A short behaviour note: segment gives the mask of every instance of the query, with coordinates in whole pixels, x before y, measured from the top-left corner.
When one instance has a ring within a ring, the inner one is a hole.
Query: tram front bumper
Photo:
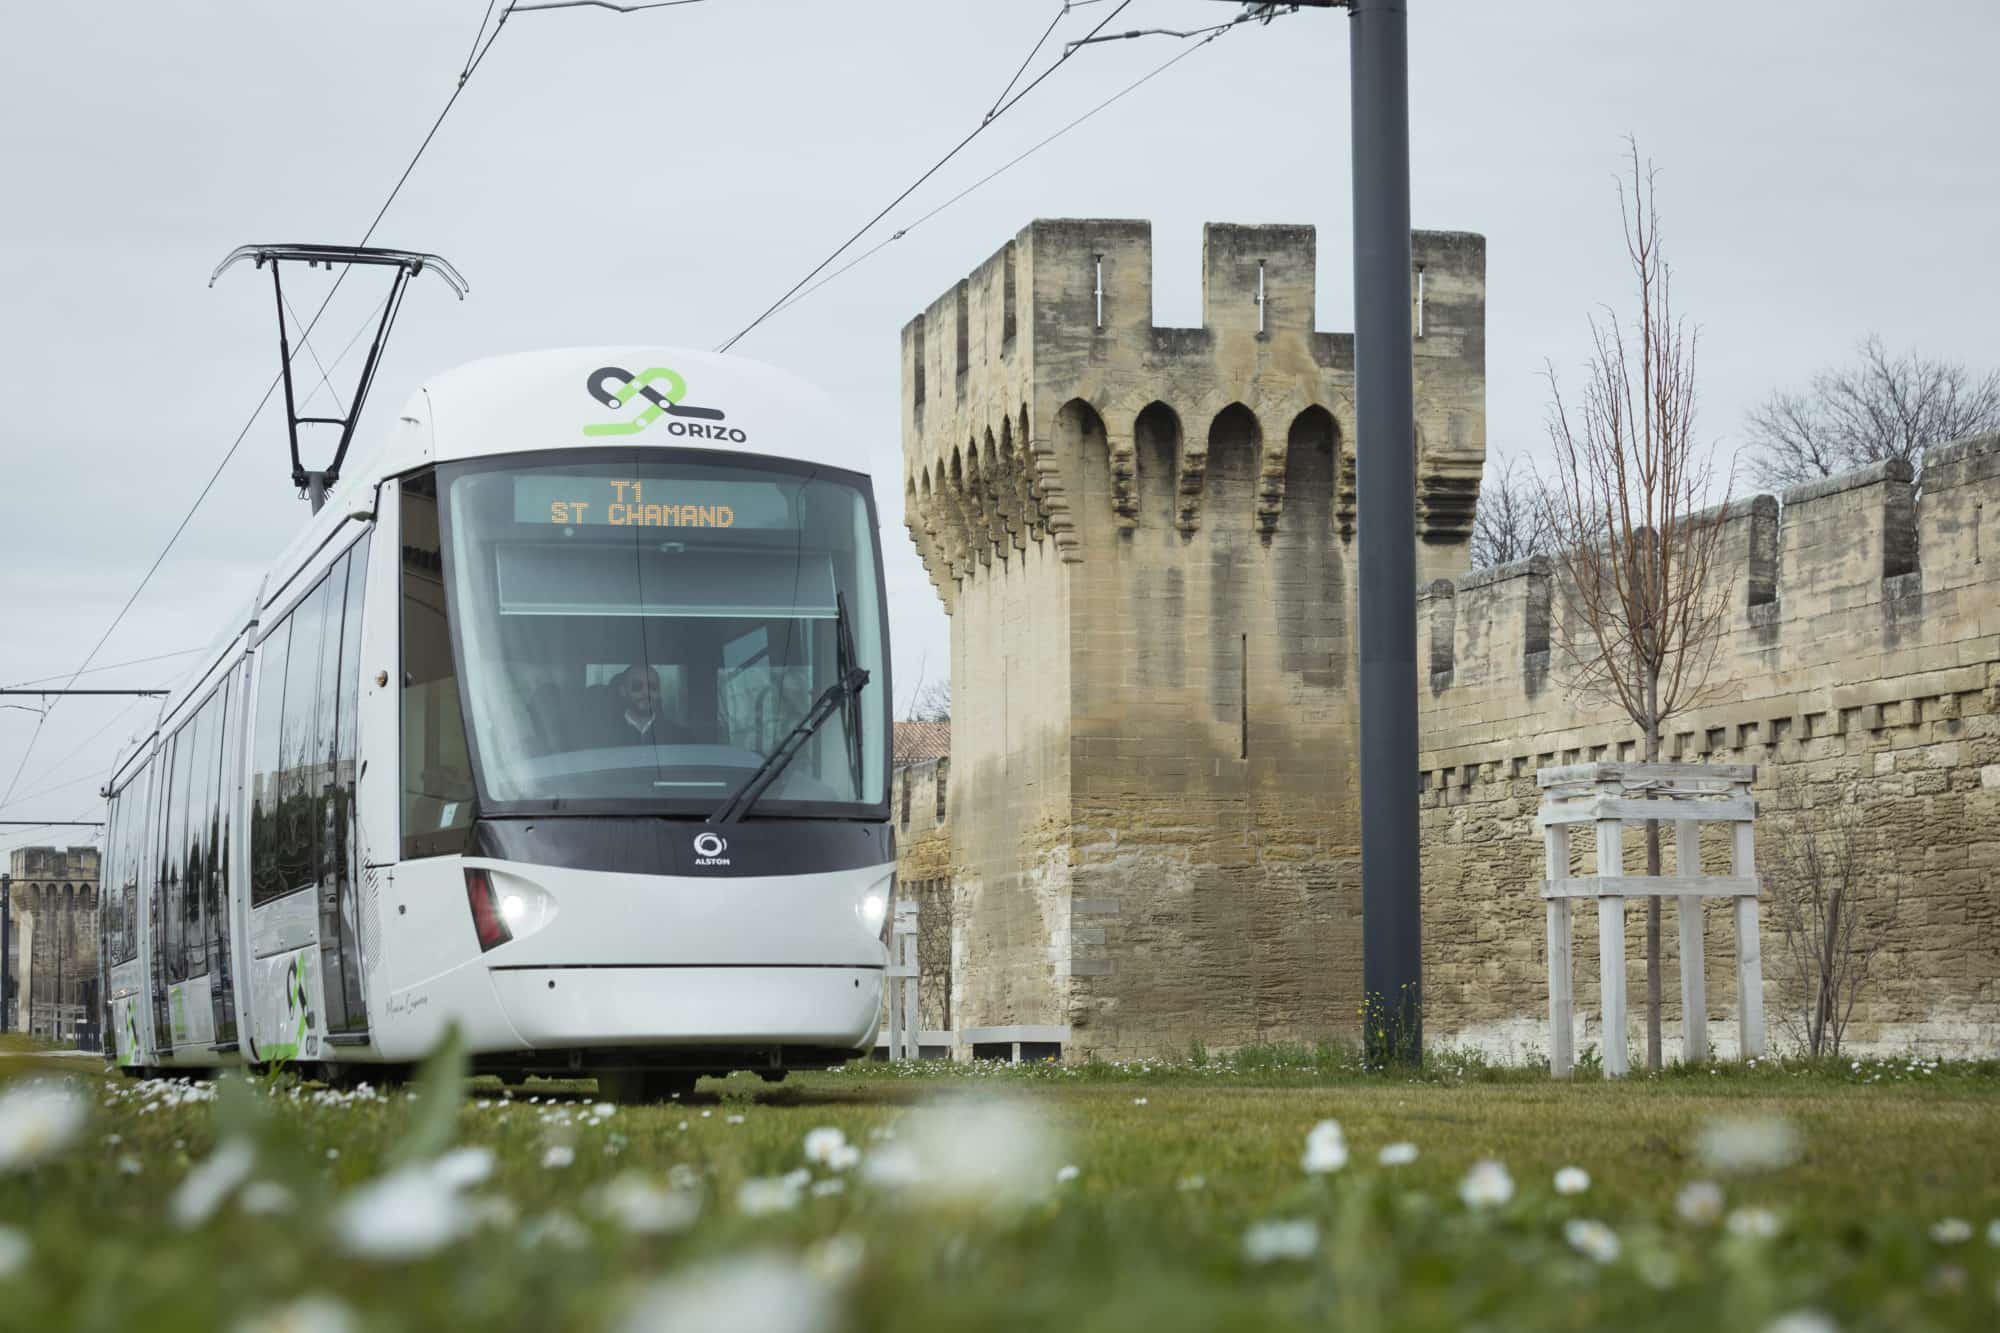
[[[741,1046],[806,1046],[858,1052],[873,1039],[882,1004],[883,968],[863,966],[523,965],[493,967],[490,978],[508,1019],[519,1036],[534,1048]]]

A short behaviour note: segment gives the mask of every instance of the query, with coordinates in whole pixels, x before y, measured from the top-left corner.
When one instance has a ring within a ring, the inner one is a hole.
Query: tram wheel
[[[605,1099],[625,1104],[652,1104],[668,1102],[676,1098],[684,1099],[693,1092],[697,1078],[695,1074],[676,1071],[646,1070],[601,1071],[597,1076],[598,1093]]]

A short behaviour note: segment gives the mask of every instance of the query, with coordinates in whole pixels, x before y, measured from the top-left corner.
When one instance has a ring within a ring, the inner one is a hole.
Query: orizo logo
[[[672,435],[746,444],[747,433],[737,428],[708,424],[726,419],[723,410],[685,404],[687,385],[682,376],[668,367],[649,367],[636,375],[622,367],[610,366],[593,371],[585,380],[588,394],[605,408],[624,408],[637,398],[645,399],[647,405],[629,420],[585,424],[581,433],[592,437],[636,435],[663,417],[668,418],[665,431]]]
[[[726,839],[711,831],[704,831],[696,836],[693,841],[693,847],[697,858],[695,862],[696,866],[728,866],[732,862],[725,856],[728,846]]]

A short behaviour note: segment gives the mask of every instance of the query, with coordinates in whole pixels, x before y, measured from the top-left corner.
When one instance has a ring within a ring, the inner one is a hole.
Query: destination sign
[[[659,528],[791,528],[794,522],[785,494],[774,484],[763,482],[728,482],[670,478],[632,479],[536,474],[515,477],[514,516],[516,522],[560,526],[625,526]]]

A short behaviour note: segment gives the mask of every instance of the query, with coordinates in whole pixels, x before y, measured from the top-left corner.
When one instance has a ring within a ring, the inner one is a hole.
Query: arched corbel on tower
[[[1032,493],[1031,465],[1024,449],[1018,447],[1011,416],[1002,416],[999,438],[999,451],[1010,498],[1008,504],[1013,543],[1017,549],[1025,550],[1030,537],[1035,535],[1038,522],[1037,505]]]
[[[976,442],[969,440],[965,450],[954,448],[950,461],[947,490],[949,501],[956,511],[965,554],[963,574],[969,577],[974,571],[975,563],[983,565],[991,562],[990,540],[982,537],[984,526],[975,495],[978,481],[978,459]]]
[[[1082,548],[1075,530],[1065,478],[1083,475],[1086,459],[1100,450],[1108,455],[1108,442],[1101,417],[1088,401],[1079,398],[1068,401],[1054,413],[1046,449],[1037,441],[1037,472],[1041,479],[1049,525],[1065,562],[1081,562]]]
[[[1035,443],[1028,410],[1024,402],[1013,419],[1015,448],[1021,463],[1024,484],[1029,502],[1028,511],[1033,517],[1030,535],[1038,542],[1046,538],[1052,527],[1052,510],[1044,484],[1042,469],[1042,449]]]
[[[1302,428],[1308,438],[1331,439],[1332,417],[1322,408],[1310,405],[1294,415],[1286,436],[1286,448],[1263,450],[1260,462],[1256,519],[1260,540],[1268,546],[1281,521],[1295,454],[1300,446]]]
[[[1283,458],[1279,504],[1285,526],[1299,524],[1330,531],[1334,524],[1337,507],[1337,480],[1342,457],[1338,424],[1327,409],[1313,404],[1297,414],[1290,426]]]
[[[1000,515],[1004,531],[1003,554],[1025,549],[1027,519],[1024,509],[1021,469],[1013,450],[1011,424],[1003,415],[997,439],[990,427],[986,433],[987,448],[992,455],[989,471],[993,485],[993,502]]]
[[[1355,531],[1357,507],[1357,487],[1356,458],[1359,445],[1350,443],[1340,451],[1337,475],[1338,479],[1335,503],[1335,523],[1342,541],[1351,541]]]
[[[939,532],[936,528],[929,469],[926,465],[918,477],[907,483],[905,499],[905,524],[921,561],[948,614],[954,609],[955,586]]]
[[[1178,415],[1163,402],[1156,401],[1143,408],[1134,422],[1134,441],[1137,469],[1135,512],[1140,526],[1165,531],[1175,524],[1183,428]]]
[[[934,478],[933,509],[938,527],[944,536],[944,545],[954,580],[968,578],[972,571],[969,536],[966,528],[964,510],[956,495],[956,477],[962,476],[963,464],[958,450],[954,448],[951,454],[941,459]]]
[[[980,499],[995,554],[1005,562],[1011,555],[1015,544],[1012,536],[1016,518],[1011,512],[1012,484],[998,451],[994,434],[989,427],[981,430]]]
[[[1253,485],[1261,452],[1261,427],[1251,410],[1239,401],[1224,407],[1211,422],[1206,447],[1199,452],[1190,446],[1183,450],[1180,474],[1180,527],[1184,536],[1190,536],[1200,527],[1206,478],[1216,472],[1230,481]]]

